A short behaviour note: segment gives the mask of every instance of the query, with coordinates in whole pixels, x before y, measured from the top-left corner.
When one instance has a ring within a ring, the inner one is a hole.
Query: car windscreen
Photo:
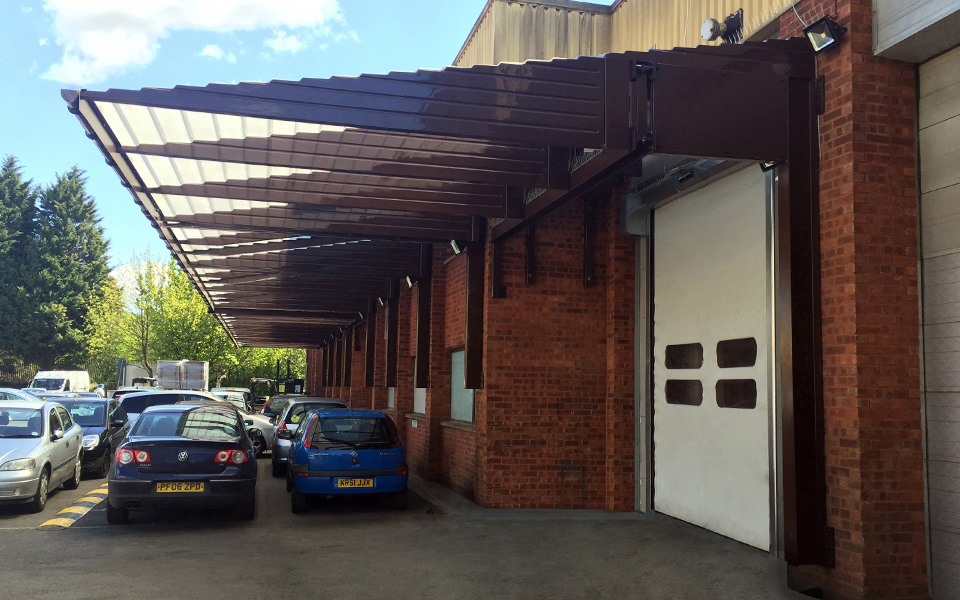
[[[40,388],[47,390],[58,390],[64,385],[64,378],[51,378],[45,379],[34,379],[32,383],[31,387]]]
[[[0,408],[0,438],[37,438],[42,434],[43,424],[42,411],[38,409],[24,408]]]
[[[195,410],[171,412],[160,411],[143,414],[137,421],[130,435],[136,437],[180,437],[205,441],[239,441],[241,429],[238,420],[235,416],[220,410],[211,410],[204,407],[200,407]]]
[[[300,422],[307,411],[321,409],[346,408],[345,404],[337,402],[309,403],[297,403],[291,406],[285,417],[284,421],[289,424],[295,424]]]
[[[106,411],[107,407],[105,402],[91,402],[60,400],[60,402],[67,410],[74,421],[82,427],[104,427],[106,423]]]
[[[274,397],[270,399],[264,407],[262,412],[270,412],[276,414],[280,414],[292,401],[291,399]]]
[[[350,416],[326,417],[320,416],[312,432],[311,441],[311,447],[328,449],[341,448],[388,448],[398,446],[399,438],[396,428],[391,420],[381,417],[358,417]]]
[[[128,414],[133,413],[135,414],[142,413],[145,408],[152,406],[167,404],[174,404],[183,399],[181,394],[147,394],[134,396],[130,395],[124,396],[120,399],[121,405]]]
[[[238,407],[244,407],[245,405],[244,398],[243,394],[239,393],[229,392],[214,392],[214,396],[215,395]]]

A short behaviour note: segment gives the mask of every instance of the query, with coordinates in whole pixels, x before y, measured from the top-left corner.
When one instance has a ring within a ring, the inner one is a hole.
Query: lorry
[[[205,361],[183,360],[159,360],[157,364],[157,381],[160,387],[167,389],[178,389],[207,391],[209,378],[209,363]]]
[[[51,370],[37,372],[29,387],[39,389],[43,389],[49,392],[90,392],[90,379],[87,371],[71,371]]]

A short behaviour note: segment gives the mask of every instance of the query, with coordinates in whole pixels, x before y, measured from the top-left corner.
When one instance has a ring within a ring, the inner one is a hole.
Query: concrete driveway
[[[784,588],[781,563],[754,549],[667,517],[576,512],[508,511],[460,510],[437,497],[434,485],[422,490],[424,497],[413,496],[409,510],[397,512],[373,502],[322,502],[305,515],[292,515],[282,479],[271,478],[268,461],[261,459],[258,516],[253,523],[237,521],[232,516],[209,512],[185,512],[161,517],[135,516],[127,526],[108,526],[102,503],[68,529],[38,531],[32,527],[56,514],[28,515],[0,507],[0,562],[3,566],[3,598],[86,599],[174,598],[235,599],[327,598],[335,600],[368,599],[570,599],[625,598],[652,599],[805,598]]]

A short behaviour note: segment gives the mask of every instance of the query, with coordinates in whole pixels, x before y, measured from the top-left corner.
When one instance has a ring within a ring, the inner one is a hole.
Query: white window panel
[[[395,387],[389,387],[388,392],[387,406],[390,410],[395,408]]]
[[[474,422],[474,390],[465,388],[464,384],[465,352],[461,350],[451,353],[451,419],[461,421]]]
[[[413,413],[425,414],[426,392],[426,388],[415,388],[414,390]]]

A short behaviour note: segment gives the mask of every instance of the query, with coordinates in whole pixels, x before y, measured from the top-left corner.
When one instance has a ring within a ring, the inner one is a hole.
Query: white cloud
[[[48,39],[46,38],[40,38],[39,40],[39,44],[42,48],[42,46],[46,46],[48,42]]]
[[[304,47],[304,43],[300,41],[296,35],[287,35],[284,31],[278,30],[274,32],[274,38],[269,38],[264,40],[264,44],[277,53],[284,52],[288,52],[295,54]]]
[[[33,61],[31,66],[28,72],[29,76],[36,72],[39,68],[39,65],[37,61]]]
[[[318,28],[343,20],[338,0],[203,0],[152,0],[148,2],[131,2],[127,0],[45,0],[44,9],[53,15],[54,42],[64,50],[60,61],[50,66],[42,77],[64,83],[87,84],[98,82],[132,67],[142,67],[154,60],[160,46],[160,40],[179,30],[198,30],[222,33],[240,30]],[[298,52],[305,44],[295,35],[285,33],[270,40],[279,44],[275,51]],[[225,54],[223,59],[228,60],[232,54]]]
[[[217,60],[225,60],[230,63],[236,63],[237,59],[235,54],[232,52],[224,52],[224,50],[217,45],[211,44],[207,44],[198,55],[213,58]]]
[[[32,12],[33,8],[29,6],[21,5],[20,4],[20,9],[22,13],[27,14],[31,12]]]

